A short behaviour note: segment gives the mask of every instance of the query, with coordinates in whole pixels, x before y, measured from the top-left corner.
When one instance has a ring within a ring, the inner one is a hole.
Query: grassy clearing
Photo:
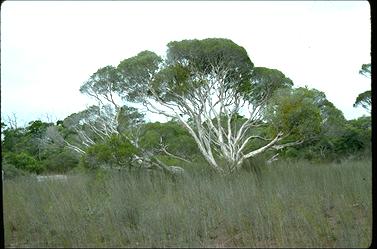
[[[258,175],[246,171],[227,177],[220,177],[208,174],[189,174],[182,178],[174,179],[156,172],[152,173],[133,173],[121,172],[71,175],[66,182],[45,182],[39,183],[31,177],[22,177],[4,181],[4,209],[5,243],[6,247],[369,247],[372,236],[372,209],[371,160],[320,165],[283,162],[269,166]]]

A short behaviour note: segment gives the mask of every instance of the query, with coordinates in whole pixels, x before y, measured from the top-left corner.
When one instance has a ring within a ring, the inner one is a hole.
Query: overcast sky
[[[323,91],[331,102],[342,111],[348,120],[367,114],[362,108],[353,108],[353,104],[358,94],[370,88],[370,80],[358,73],[362,64],[370,63],[371,26],[370,21],[370,7],[368,1],[294,1],[290,2],[270,1],[208,1],[157,2],[151,1],[132,2],[124,1],[43,1],[39,2],[27,1],[5,1],[1,7],[1,112],[3,121],[10,114],[15,113],[21,125],[39,118],[45,119],[47,113],[55,120],[64,118],[70,114],[82,110],[92,103],[89,98],[79,92],[80,85],[101,67],[108,65],[117,66],[121,60],[135,55],[142,50],[151,50],[162,56],[166,51],[166,43],[185,39],[228,38],[246,49],[254,65],[277,69],[293,80],[295,86],[306,86]],[[147,116],[154,121],[156,116]]]

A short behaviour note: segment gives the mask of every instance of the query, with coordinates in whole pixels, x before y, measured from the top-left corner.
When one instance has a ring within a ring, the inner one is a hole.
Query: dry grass
[[[372,210],[371,159],[362,161],[320,165],[284,162],[272,165],[262,171],[258,177],[253,173],[244,171],[229,177],[219,177],[205,173],[191,173],[182,178],[174,179],[158,173],[130,173],[124,172],[106,173],[102,172],[70,175],[67,182],[39,182],[30,177],[21,177],[11,180],[6,180],[4,184],[4,206],[5,242],[6,247],[359,247],[369,247],[372,236]]]

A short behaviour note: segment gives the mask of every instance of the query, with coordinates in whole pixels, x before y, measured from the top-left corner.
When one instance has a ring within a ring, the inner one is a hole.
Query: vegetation
[[[211,38],[202,40],[188,40],[169,42],[165,60],[151,51],[143,51],[133,57],[121,61],[117,68],[109,66],[100,69],[81,87],[81,91],[94,98],[100,103],[108,102],[113,108],[116,118],[120,105],[115,102],[115,96],[124,101],[138,102],[143,104],[149,111],[175,119],[184,127],[195,142],[203,158],[207,161],[207,165],[219,174],[226,175],[239,170],[242,166],[244,161],[271,149],[280,150],[286,147],[301,144],[310,133],[315,133],[321,121],[321,117],[315,100],[303,95],[299,96],[301,91],[292,88],[293,82],[278,70],[254,66],[245,49],[228,39]],[[264,136],[258,132],[259,127],[272,125],[275,129],[270,129],[268,136]],[[243,112],[247,113],[235,122],[233,118]],[[250,143],[260,144],[259,148],[253,148]],[[284,88],[284,94],[275,94]],[[284,108],[284,115],[279,115],[282,108]],[[313,124],[310,126],[305,125],[304,121]],[[299,125],[304,125],[306,129],[300,129]],[[263,145],[256,141],[263,140]],[[116,123],[112,129],[115,133]],[[266,111],[269,107],[274,110]],[[267,112],[270,117],[266,118]]]
[[[306,87],[295,87],[292,81],[279,70],[254,66],[244,48],[227,39],[178,40],[169,43],[166,58],[161,57],[150,51],[143,51],[133,57],[122,60],[117,67],[106,66],[96,71],[80,88],[80,92],[96,100],[97,104],[54,123],[37,120],[29,122],[26,127],[18,127],[15,118],[7,123],[1,122],[2,167],[5,178],[3,183],[5,238],[7,247],[212,247],[246,246],[265,247],[367,247],[371,241],[371,116],[365,116],[352,120],[346,120],[341,112],[328,100],[324,92]],[[142,104],[148,111],[171,117],[167,123],[146,122],[140,109],[130,106],[132,102]],[[370,91],[360,95],[355,104],[370,108]],[[364,64],[360,73],[370,78],[370,64]],[[66,174],[51,180],[38,174]]]
[[[371,105],[372,101],[371,90],[368,90],[364,92],[359,94],[354,104],[354,107],[361,106],[368,111],[371,112]],[[358,72],[362,75],[370,79],[371,77],[371,65],[370,63],[368,64],[363,64],[361,70]]]
[[[216,172],[223,175],[231,174],[241,169],[246,163],[262,153],[272,158],[292,158],[316,161],[330,161],[369,152],[371,136],[371,117],[347,121],[340,110],[327,100],[324,93],[316,89],[294,88],[291,80],[278,70],[254,66],[245,49],[230,40],[213,38],[201,40],[188,40],[169,42],[165,60],[151,51],[143,51],[135,56],[121,61],[117,67],[106,66],[98,70],[81,86],[80,91],[96,100],[98,104],[77,113],[72,114],[55,124],[37,120],[22,128],[9,124],[2,123],[2,162],[19,169],[38,174],[44,172],[67,172],[79,165],[89,168],[122,168],[159,169],[168,173],[174,173],[172,166],[203,161]],[[172,118],[168,123],[144,123],[144,115],[139,109],[125,105],[131,102],[140,102],[149,110]],[[360,74],[370,77],[370,64],[363,64]],[[354,105],[370,106],[370,100],[363,97]]]
[[[195,247],[347,247],[361,248],[369,246],[372,238],[371,163],[370,159],[328,164],[314,164],[307,162],[281,162],[262,168],[258,175],[244,170],[231,176],[221,177],[206,170],[197,171],[193,165],[189,175],[179,178],[172,178],[158,171],[101,171],[69,175],[67,182],[38,182],[32,177],[21,177],[4,181],[4,204],[5,246],[14,247]]]
[[[166,123],[149,123],[141,124],[138,129],[138,148],[126,138],[128,132],[117,135],[113,135],[105,140],[101,140],[85,149],[85,153],[81,155],[66,145],[64,141],[71,143],[79,141],[79,135],[62,125],[55,125],[45,128],[43,136],[37,140],[30,137],[29,127],[21,128],[11,128],[6,127],[3,131],[2,150],[2,165],[6,177],[12,177],[30,172],[40,174],[66,173],[79,167],[94,169],[103,168],[146,168],[135,161],[135,156],[141,157],[146,153],[150,153],[158,160],[166,165],[179,165],[185,169],[190,168],[186,165],[197,163],[205,167],[205,160],[201,154],[193,138],[179,122],[173,120]],[[353,120],[345,120],[342,114],[336,109],[329,110],[323,107],[323,116],[330,115],[319,129],[318,134],[299,146],[282,148],[279,153],[280,159],[300,160],[302,159],[320,163],[337,161],[353,157],[371,156],[371,117],[363,117]],[[253,131],[268,137],[270,131],[274,127],[262,126]],[[263,140],[248,144],[251,150],[263,146]],[[271,150],[260,157],[267,160],[275,155],[275,151]],[[227,163],[219,158],[219,162],[224,165]],[[244,161],[242,168],[248,164]],[[63,135],[57,133],[58,129]],[[284,111],[279,113],[284,116]],[[242,120],[242,115],[237,118]],[[307,126],[302,125],[302,130]],[[237,119],[233,119],[236,124]],[[311,125],[310,129],[315,128]],[[281,125],[290,125],[282,123]]]

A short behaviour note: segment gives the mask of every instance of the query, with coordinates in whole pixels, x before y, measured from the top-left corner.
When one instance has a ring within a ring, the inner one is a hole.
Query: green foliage
[[[223,70],[227,70],[226,76],[224,79],[226,83],[229,87],[242,88],[249,84],[251,78],[252,70],[254,66],[247,54],[246,50],[229,39],[213,38],[207,38],[209,39],[197,40],[198,39],[189,40],[175,41],[168,43],[167,58],[167,65],[178,65],[189,68],[194,79],[197,76],[204,79],[208,77],[223,77],[219,73]]]
[[[56,121],[56,125],[38,120],[33,121],[23,128],[8,127],[5,123],[1,122],[3,156],[10,170],[23,170],[29,172],[40,173],[44,171],[55,172],[66,172],[76,167],[79,161],[88,168],[97,168],[102,165],[119,166],[130,166],[133,155],[140,153],[127,138],[135,134],[141,147],[158,156],[161,160],[169,164],[178,164],[176,158],[167,156],[161,149],[161,144],[169,152],[180,157],[201,162],[203,158],[192,136],[175,120],[165,123],[144,123],[144,115],[135,108],[126,106],[116,105],[114,99],[120,97],[125,101],[142,102],[157,93],[156,101],[173,103],[177,106],[187,103],[181,98],[194,99],[196,90],[205,96],[210,85],[223,80],[226,85],[224,91],[235,90],[236,95],[257,105],[267,98],[267,106],[261,106],[262,118],[258,123],[259,127],[248,130],[248,135],[272,138],[282,130],[287,137],[282,141],[287,142],[305,139],[305,143],[295,148],[286,148],[279,152],[282,157],[289,158],[306,159],[314,161],[331,160],[371,151],[371,124],[370,117],[363,117],[356,120],[346,121],[343,115],[326,97],[324,93],[315,89],[301,88],[292,89],[293,82],[279,70],[254,66],[245,49],[228,39],[210,38],[211,39],[173,41],[167,44],[166,60],[149,51],[143,51],[133,57],[121,61],[117,67],[107,66],[99,69],[81,86],[80,91],[101,101],[107,101],[113,105],[92,106],[80,112],[71,114],[63,120]],[[84,135],[90,137],[92,145],[82,159],[64,147],[66,142],[87,150],[82,139]],[[109,140],[93,131],[93,127],[99,130],[105,124],[113,124],[115,119],[119,125],[112,132],[122,135],[113,135]],[[358,96],[354,105],[369,109],[371,104],[371,91],[366,91]],[[246,118],[235,112],[232,117],[231,124],[236,131],[245,122]],[[266,144],[264,139],[252,139],[246,146],[247,150],[257,149]],[[364,64],[359,73],[370,78],[372,64]],[[58,135],[53,142],[46,135],[50,126],[57,130]],[[226,128],[224,113],[220,113],[221,125]],[[213,150],[216,159],[221,160],[221,155]],[[207,128],[205,120],[199,120]],[[257,165],[251,161],[244,164]],[[195,126],[191,118],[189,125]],[[204,100],[200,98],[194,105]],[[214,118],[214,127],[218,125]]]
[[[84,83],[80,88],[80,92],[96,98],[101,95],[105,97],[109,102],[114,101],[111,92],[114,91],[118,91],[121,79],[121,76],[115,67],[111,66],[107,66],[102,68],[101,68],[90,77],[89,80]]]
[[[315,89],[299,88],[292,91],[288,90],[278,91],[274,101],[279,101],[276,103],[272,102],[266,111],[268,117],[272,117],[272,123],[277,125],[272,126],[272,134],[276,130],[283,128],[291,133],[287,140],[293,140],[297,139],[297,135],[304,136],[306,139],[305,143],[296,148],[286,148],[279,152],[279,157],[288,158],[304,159],[314,161],[330,161],[349,156],[353,152],[358,153],[365,148],[357,137],[353,139],[357,141],[352,141],[351,137],[357,135],[347,130],[349,125],[342,112],[335,107],[331,102],[327,100],[325,94]]]
[[[35,151],[36,145],[33,140],[33,135],[37,135],[39,133],[40,121],[36,121],[35,123],[31,122],[28,124],[32,124],[26,128],[14,128],[10,127],[2,131],[3,136],[4,134],[4,139],[2,139],[2,156],[7,164],[14,165],[17,169],[24,170],[30,172],[40,171],[38,168],[38,164],[36,159],[30,154]]]
[[[191,71],[187,66],[183,66],[178,64],[179,65],[171,65],[164,68],[160,70],[151,83],[153,88],[156,93],[161,99],[167,102],[174,100],[177,94],[183,97],[188,95],[194,89],[205,82],[201,80],[197,80],[191,81],[190,78]]]
[[[41,173],[46,171],[55,172],[65,172],[77,166],[78,160],[76,156],[72,154],[72,152],[66,150],[60,145],[51,144],[49,140],[46,137],[46,132],[48,128],[54,124],[48,123],[37,120],[29,122],[29,125],[23,128],[8,128],[2,131],[4,138],[2,141],[2,152],[6,161],[19,170],[23,170],[26,172]],[[59,124],[58,129],[62,131],[67,130]]]
[[[270,99],[277,89],[282,89],[286,88],[290,89],[293,85],[293,82],[281,72],[279,70],[262,67],[254,67],[251,79],[251,84],[249,85],[249,89],[245,89],[245,93],[248,99],[250,99],[253,103],[257,103],[266,99]]]
[[[356,99],[354,104],[352,105],[355,107],[361,106],[365,109],[370,112],[371,110],[372,99],[371,98],[371,90],[368,90],[364,92],[359,94]],[[370,79],[371,77],[371,65],[370,63],[368,64],[363,64],[361,69],[359,72],[359,74],[363,75],[368,78]]]
[[[51,172],[61,173],[65,173],[68,172],[76,167],[78,167],[77,166],[79,162],[79,156],[66,148],[61,148],[63,149],[56,150],[46,155],[44,160],[42,162],[46,171]]]
[[[303,88],[293,89],[295,90],[282,89],[278,90],[264,112],[268,122],[272,124],[273,130],[271,132],[276,133],[276,131],[282,131],[286,134],[290,134],[296,137],[310,138],[317,135],[321,129],[321,115],[320,110],[316,104],[310,89]]]
[[[132,107],[122,106],[119,111],[118,118],[117,116],[118,125],[117,129],[120,133],[132,130],[134,128],[135,128],[143,123],[144,123],[144,114],[139,112],[138,109]]]
[[[371,65],[370,63],[368,64],[363,64],[359,72],[359,74],[363,75],[369,78],[371,77]]]
[[[317,162],[326,161],[337,161],[351,157],[363,157],[371,154],[371,117],[365,117],[365,116],[357,119],[346,121],[347,120],[342,121],[342,118],[338,119],[327,119],[325,123],[323,124],[321,132],[316,138],[311,140],[298,148],[286,148],[279,154],[286,158],[306,159]]]
[[[348,155],[357,153],[367,149],[371,151],[371,117],[365,117],[365,116],[354,120],[350,120],[346,126],[344,132],[342,136],[338,137],[336,141],[335,150],[339,153],[344,155]]]
[[[164,146],[166,146],[167,151],[175,155],[180,156],[187,159],[192,159],[196,156],[200,154],[196,144],[194,140],[187,131],[182,125],[175,121],[168,121],[170,122],[162,123],[157,122],[153,123],[148,123],[143,126],[141,130],[140,139],[140,146],[145,149],[158,151],[158,154],[166,155],[161,151],[160,152],[161,146],[161,139]]]
[[[325,131],[334,132],[335,123],[342,123],[343,114],[328,101],[323,93],[314,89],[309,90],[305,88],[292,89],[293,82],[279,70],[262,67],[255,67],[244,48],[227,39],[211,38],[200,40],[195,39],[191,40],[173,41],[167,44],[168,49],[164,60],[151,51],[144,51],[133,57],[121,61],[117,68],[122,79],[119,88],[113,90],[125,100],[152,104],[148,101],[153,100],[175,110],[179,113],[193,117],[198,115],[200,107],[205,101],[206,96],[215,94],[218,89],[224,97],[229,91],[238,97],[241,102],[245,100],[254,105],[258,110],[259,104],[264,114],[260,121],[269,125],[269,130],[264,127],[253,134],[258,136],[265,135],[269,138],[274,137],[282,130],[287,137],[285,142],[313,139]],[[161,136],[157,131],[149,131],[146,137],[141,140],[149,141],[145,145],[158,151],[159,140]],[[251,147],[259,145],[263,146],[263,141],[254,140],[246,146]],[[241,124],[242,118],[232,122]],[[195,125],[191,121],[190,125],[195,129]],[[175,149],[173,145],[169,143],[169,147]],[[230,98],[229,103],[235,100]],[[268,103],[266,109],[264,103]],[[206,120],[200,120],[203,124]]]
[[[354,102],[353,106],[356,107],[360,106],[369,111],[370,111],[371,106],[372,102],[371,91],[369,90],[359,94],[356,99],[355,104]]]
[[[157,71],[162,60],[159,56],[152,52],[148,51],[143,51],[135,56],[121,61],[117,67],[117,69],[120,73],[122,78],[122,82],[120,86],[120,90],[119,94],[124,98],[130,101],[139,101],[147,95],[147,86]]]
[[[26,146],[24,145],[26,144],[28,140],[26,136],[25,135],[25,130],[21,128],[19,128],[13,129],[9,128],[1,131],[4,136],[4,138],[2,141],[2,150],[5,151],[9,151],[16,152],[24,150]]]
[[[12,179],[19,176],[23,176],[27,175],[28,172],[23,170],[19,169],[12,164],[7,162],[3,157],[2,160],[2,169],[4,172],[4,178],[7,179]]]
[[[46,123],[39,120],[29,122],[29,125],[23,128],[13,128],[9,127],[2,131],[4,138],[2,142],[2,150],[6,152],[13,152],[18,153],[23,151],[38,158],[39,158],[41,150],[41,141],[47,128],[52,123]]]
[[[336,144],[337,144],[336,151],[343,153],[341,154],[348,153],[353,153],[360,150],[364,147],[364,145],[362,141],[361,135],[356,128],[352,127],[353,126],[348,126],[345,131],[345,132],[338,140]]]
[[[217,74],[222,70],[227,70],[225,80],[229,87],[237,87],[241,88],[249,84],[253,66],[244,48],[227,39],[213,39],[173,41],[168,44],[167,58],[165,62],[158,56],[154,53],[149,51],[144,51],[133,57],[121,61],[117,68],[122,76],[122,82],[118,93],[126,100],[139,102],[151,95],[149,87],[162,98],[166,101],[170,101],[173,94],[186,94],[205,83],[212,77],[223,77]]]
[[[175,63],[193,68],[204,74],[211,74],[212,70],[211,65],[220,67],[230,69],[228,81],[237,81],[241,82],[250,79],[253,64],[250,60],[245,49],[228,39],[214,38],[210,38],[206,39],[200,40],[195,39],[191,40],[175,41],[168,43],[167,60],[168,64],[177,64]]]
[[[108,141],[102,143],[98,143],[88,148],[82,162],[86,167],[93,168],[97,168],[102,165],[115,166],[120,166],[124,167],[126,166],[131,167],[131,161],[134,155],[138,153],[138,150],[130,142],[126,137],[113,135]]]
[[[29,122],[29,126],[26,127],[26,131],[31,135],[35,137],[41,137],[46,130],[48,126],[54,125],[51,123],[47,123],[43,122],[40,120],[35,120],[37,121],[33,121]]]
[[[73,113],[64,119],[62,127],[58,126],[59,132],[67,142],[74,144],[85,149],[82,145],[82,138],[79,131],[81,131],[87,135],[90,139],[96,143],[102,143],[104,138],[100,136],[93,130],[94,128],[103,132],[103,125],[113,124],[115,119],[118,125],[113,127],[118,133],[129,132],[136,128],[141,124],[144,123],[144,114],[140,113],[136,108],[125,106],[121,106],[118,111],[114,110],[110,105],[101,106],[101,107],[93,105],[86,109],[77,113]]]
[[[43,171],[44,169],[43,165],[42,165],[33,157],[26,152],[17,153],[11,152],[7,152],[9,153],[4,153],[4,159],[5,159],[7,163],[9,163],[13,165],[18,169],[19,169],[34,173],[39,173]]]

